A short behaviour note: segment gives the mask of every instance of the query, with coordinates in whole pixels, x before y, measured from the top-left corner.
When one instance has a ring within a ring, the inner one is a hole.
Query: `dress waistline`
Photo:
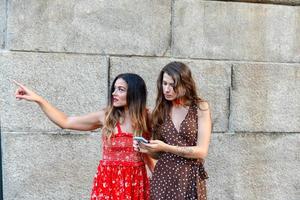
[[[132,161],[125,161],[109,160],[101,160],[100,163],[101,165],[106,166],[123,166],[134,167],[145,166],[145,163],[141,161],[136,161],[138,162]]]

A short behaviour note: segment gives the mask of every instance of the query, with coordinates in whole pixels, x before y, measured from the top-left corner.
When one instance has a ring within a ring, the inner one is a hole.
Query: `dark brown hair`
[[[103,129],[107,137],[110,138],[113,133],[116,126],[117,122],[124,120],[124,107],[113,107],[113,101],[112,94],[115,89],[115,83],[118,79],[122,79],[126,82],[128,86],[127,91],[127,104],[132,124],[132,128],[134,129],[134,136],[140,136],[144,133],[148,132],[148,118],[147,114],[146,105],[147,92],[146,85],[143,79],[139,75],[131,73],[123,73],[125,74],[120,74],[116,77],[112,83],[110,92],[109,101],[108,107],[105,114],[105,120]]]
[[[192,77],[191,70],[184,63],[178,62],[172,62],[164,66],[162,69],[157,80],[157,93],[156,104],[152,114],[152,119],[153,135],[155,139],[160,139],[160,135],[157,131],[169,114],[172,106],[172,102],[165,99],[164,97],[162,85],[163,77],[164,73],[166,73],[173,78],[174,82],[174,90],[177,95],[177,99],[183,99],[186,105],[190,105],[194,103],[198,104],[199,102],[204,101],[198,96],[194,79]]]

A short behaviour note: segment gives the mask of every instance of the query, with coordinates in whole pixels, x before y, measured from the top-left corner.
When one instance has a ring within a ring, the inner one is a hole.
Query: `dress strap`
[[[117,122],[116,126],[119,134],[123,133],[122,132],[121,127],[119,122]]]
[[[198,107],[197,103],[193,103],[191,106],[192,113],[193,111],[196,115],[198,111]]]

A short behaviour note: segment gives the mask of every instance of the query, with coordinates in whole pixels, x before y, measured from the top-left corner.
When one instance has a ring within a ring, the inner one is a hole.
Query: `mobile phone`
[[[148,143],[149,143],[149,141],[142,137],[137,136],[133,138],[135,140],[139,142]]]

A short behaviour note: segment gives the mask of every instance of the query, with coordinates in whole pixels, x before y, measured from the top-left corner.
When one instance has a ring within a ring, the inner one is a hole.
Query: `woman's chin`
[[[172,97],[166,97],[165,95],[165,99],[168,101],[172,101],[176,99]]]
[[[113,103],[113,107],[117,107],[118,108],[126,106],[123,104]]]

